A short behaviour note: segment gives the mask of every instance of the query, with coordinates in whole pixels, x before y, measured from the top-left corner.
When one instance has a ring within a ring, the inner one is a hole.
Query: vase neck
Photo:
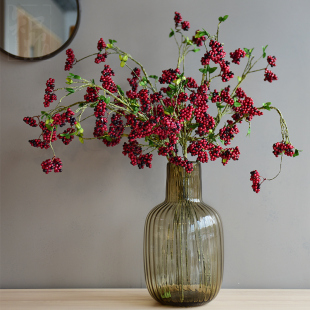
[[[173,202],[180,202],[186,200],[197,202],[202,201],[201,173],[201,168],[200,163],[195,162],[193,165],[193,170],[190,174],[186,173],[184,168],[170,163],[167,164],[167,170],[166,193],[166,201]]]

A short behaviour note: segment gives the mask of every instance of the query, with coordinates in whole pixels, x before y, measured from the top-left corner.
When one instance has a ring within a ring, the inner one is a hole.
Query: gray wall
[[[310,112],[309,95],[309,36],[310,22],[308,15],[310,4],[309,0],[269,0],[253,1],[237,0],[153,1],[137,0],[89,1],[81,0],[82,16],[80,29],[71,46],[79,58],[96,51],[97,40],[101,37],[117,39],[119,45],[145,64],[148,73],[160,75],[161,70],[176,66],[176,50],[173,39],[167,38],[173,23],[174,11],[179,11],[191,24],[191,36],[195,29],[202,28],[215,33],[217,16],[230,15],[221,30],[220,37],[228,52],[240,47],[254,47],[261,53],[261,46],[269,44],[268,55],[275,55],[279,59],[274,70],[280,79],[272,84],[263,81],[263,72],[250,76],[244,88],[257,104],[270,101],[281,109],[289,126],[292,143],[304,153],[295,159],[284,158],[282,172],[276,180],[264,183],[260,194],[252,193],[248,172],[256,168],[263,176],[272,177],[278,172],[279,160],[272,155],[272,143],[281,140],[278,117],[274,112],[266,112],[264,116],[253,120],[251,138],[246,137],[247,124],[240,125],[241,132],[233,142],[241,148],[240,160],[223,167],[220,162],[211,162],[203,165],[203,199],[218,210],[223,219],[225,238],[225,265],[223,288],[310,288],[310,245],[309,118]],[[64,70],[65,51],[50,60],[32,63],[13,60],[0,54],[1,96],[1,288],[144,287],[142,248],[144,219],[151,208],[164,199],[166,158],[155,156],[152,169],[137,170],[121,153],[121,146],[106,148],[100,141],[92,141],[83,145],[76,141],[67,147],[60,143],[55,144],[55,150],[64,163],[63,173],[46,175],[41,172],[40,162],[53,156],[50,151],[43,151],[30,147],[27,140],[38,137],[38,131],[22,123],[23,116],[37,115],[41,112],[46,79],[54,77],[59,87],[66,77]],[[88,78],[99,78],[103,65],[95,65],[91,59],[77,65],[72,71]],[[107,62],[116,70],[116,81],[125,88],[128,72],[119,67],[119,61],[109,57]],[[188,58],[186,75],[198,78],[199,61],[201,56],[192,54]],[[94,125],[92,120],[87,127],[90,136]]]

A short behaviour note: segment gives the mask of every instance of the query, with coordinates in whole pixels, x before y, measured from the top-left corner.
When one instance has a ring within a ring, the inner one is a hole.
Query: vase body
[[[144,269],[147,288],[151,296],[161,303],[176,306],[196,306],[204,304],[215,298],[221,286],[223,274],[223,235],[221,219],[218,213],[202,201],[201,172],[200,163],[194,163],[194,169],[191,174],[187,174],[184,168],[168,163],[167,168],[166,198],[164,202],[156,206],[147,216],[144,233]]]

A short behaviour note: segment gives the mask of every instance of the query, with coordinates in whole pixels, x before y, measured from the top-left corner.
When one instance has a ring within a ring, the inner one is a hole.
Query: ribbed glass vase
[[[151,210],[146,219],[144,237],[144,266],[146,285],[151,296],[161,303],[176,306],[196,306],[204,304],[215,298],[221,286],[223,274],[223,234],[220,216],[215,210],[202,201],[201,168],[199,163],[194,163],[194,170],[190,175],[185,172],[184,168],[168,163],[167,168],[166,200]]]

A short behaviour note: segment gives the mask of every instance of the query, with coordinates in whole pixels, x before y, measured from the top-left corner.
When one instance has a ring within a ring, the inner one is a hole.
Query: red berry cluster
[[[134,68],[132,72],[131,71],[131,75],[134,76],[130,79],[131,78],[127,78],[127,80],[132,88],[132,91],[135,92],[136,92],[138,87],[138,83],[140,76],[141,72],[139,68]]]
[[[47,80],[46,85],[47,86],[45,90],[44,100],[43,105],[44,103],[44,107],[49,107],[52,102],[58,99],[55,93],[53,93],[55,86],[55,79],[50,78],[50,79]]]
[[[162,71],[162,75],[159,79],[160,84],[170,84],[173,80],[177,79],[177,74],[179,74],[181,73],[179,69],[178,68],[174,70],[172,69],[164,70]]]
[[[67,145],[74,139],[74,135],[75,129],[73,128],[68,128],[62,133],[66,135],[67,136],[61,136],[59,133],[57,137],[62,140],[62,142],[66,145]]]
[[[212,40],[210,40],[209,45],[211,48],[211,50],[204,54],[204,55],[201,59],[201,64],[205,66],[210,64],[210,60],[211,60],[216,64],[220,63],[222,61],[226,55],[226,53],[223,48],[222,44],[216,41]]]
[[[184,31],[188,31],[190,28],[190,23],[188,21],[184,21],[181,23],[181,27]]]
[[[177,27],[179,24],[180,23],[182,22],[182,18],[180,13],[176,12],[175,11],[175,15],[174,19],[175,23],[175,27]]]
[[[25,123],[32,127],[37,127],[38,125],[36,121],[33,117],[24,117],[23,120]]]
[[[100,38],[97,44],[97,48],[100,52],[104,49],[106,48],[106,44],[103,39],[104,38]]]
[[[94,61],[95,61],[96,64],[98,64],[102,62],[105,62],[107,57],[107,53],[103,53],[103,54],[98,53]]]
[[[192,40],[198,47],[202,46],[204,41],[206,41],[206,37],[204,36],[202,36],[197,38],[195,37],[200,30],[196,30],[195,34],[192,38]]]
[[[39,125],[42,130],[43,141],[47,143],[53,142],[57,140],[56,128],[54,127],[53,126],[51,132],[46,126],[45,122],[43,122],[41,121]]]
[[[273,154],[277,157],[282,154],[286,155],[290,157],[292,157],[294,154],[294,150],[293,152],[294,146],[289,143],[285,143],[282,141],[283,142],[278,142],[273,144]]]
[[[104,116],[106,112],[106,104],[103,100],[99,100],[98,104],[95,106],[94,110],[94,114],[96,118],[99,118]]]
[[[105,52],[106,53],[102,53],[100,52],[106,48],[106,43],[102,40],[104,39],[100,38],[97,44],[97,48],[99,52],[96,57],[94,61],[95,61],[96,64],[98,64],[102,62],[106,62],[105,61],[107,57],[107,53]]]
[[[47,143],[45,142],[47,141],[42,141],[39,139],[32,139],[34,140],[29,140],[30,145],[34,147],[43,149],[47,149],[51,146]]]
[[[146,89],[141,89],[138,94],[138,96],[140,103],[141,111],[144,113],[148,113],[151,109],[151,101],[149,97],[149,91]]]
[[[225,145],[229,145],[230,144],[232,139],[234,138],[235,134],[237,134],[239,133],[239,129],[238,129],[236,124],[233,125],[233,121],[229,120],[227,121],[228,125],[229,126],[224,126],[224,127],[220,129],[219,133],[221,141],[222,140],[223,140]]]
[[[183,167],[187,173],[191,173],[193,170],[193,163],[189,161],[186,159],[184,159],[180,156],[173,156],[175,157],[171,157],[168,159],[170,163],[175,164],[175,165]]]
[[[268,64],[272,67],[276,66],[276,63],[275,63],[277,59],[275,56],[268,56],[267,59]]]
[[[152,160],[153,155],[148,153],[143,155],[142,153],[142,149],[139,145],[137,141],[127,143],[125,142],[123,146],[123,151],[122,153],[126,156],[127,154],[131,161],[131,164],[134,166],[138,165],[138,169],[143,169],[145,166],[151,168],[152,166],[151,162]]]
[[[111,92],[112,93],[116,93],[117,91],[117,87],[115,83],[111,77],[115,75],[113,70],[111,69],[109,65],[105,65],[104,68],[105,69],[101,72],[102,74],[100,78],[100,82],[102,82],[102,87]]]
[[[272,81],[277,80],[278,80],[278,77],[275,75],[277,74],[275,74],[269,70],[265,69],[265,73],[264,77],[265,75],[264,81],[267,81],[271,83]]]
[[[252,187],[254,192],[258,193],[260,190],[260,176],[257,170],[255,170],[250,172],[251,176],[250,179],[252,182]]]
[[[240,59],[245,57],[246,53],[245,51],[239,48],[238,49],[234,51],[236,52],[231,52],[230,55],[231,59],[232,57],[232,62],[239,65],[240,63]]]
[[[193,114],[194,108],[192,105],[190,105],[180,110],[180,116],[179,118],[180,122],[184,122],[185,120],[190,121],[190,118],[191,120]]]
[[[186,86],[189,88],[198,88],[198,85],[196,81],[191,77],[189,77],[187,78],[188,82]]]
[[[242,118],[246,116],[246,121],[250,121],[252,120],[254,116],[259,116],[263,115],[263,112],[262,112],[255,107],[254,106],[254,102],[252,98],[251,97],[247,97],[244,91],[240,88],[238,88],[236,92],[237,98],[238,96],[238,101],[236,101],[242,105],[239,107],[233,106],[232,109],[235,113],[232,116],[233,119],[241,123]],[[244,99],[241,98],[245,97],[244,98]]]
[[[97,138],[102,138],[107,132],[108,131],[107,124],[108,121],[107,118],[101,117],[97,117],[94,129],[93,136]]]
[[[66,52],[67,58],[65,64],[65,71],[69,71],[72,67],[73,69],[73,65],[75,61],[75,55],[72,49],[67,49]]]
[[[226,52],[224,51],[223,46],[222,44],[214,40],[210,40],[209,45],[212,48],[208,52],[204,54],[204,55],[201,59],[201,64],[205,66],[210,64],[211,59],[215,64],[219,64],[220,65],[222,74],[221,75],[223,83],[229,81],[232,77],[233,79],[234,75],[232,71],[230,71],[230,65],[229,67],[230,62],[226,61],[225,61],[224,57],[226,56]]]
[[[55,157],[52,158],[54,159],[48,159],[42,162],[41,165],[43,172],[45,172],[47,174],[52,171],[54,170],[55,173],[62,172],[62,163],[60,159]]]
[[[212,147],[212,145],[208,143],[209,142],[205,139],[201,139],[201,140],[196,141],[191,144],[190,145],[187,150],[192,156],[197,156],[197,160],[203,163],[208,162],[208,155],[207,150],[210,150]]]
[[[100,88],[98,87],[87,87],[86,92],[86,94],[84,96],[84,100],[87,102],[96,102],[98,100],[99,96],[99,92]]]
[[[240,151],[238,146],[234,147],[236,148],[229,148],[222,150],[220,156],[222,159],[222,163],[224,166],[227,165],[228,161],[231,159],[235,161],[239,159]]]
[[[123,120],[121,119],[121,115],[115,114],[113,114],[111,118],[111,123],[109,129],[109,135],[113,140],[117,141],[117,145],[119,143],[121,139],[121,135],[123,134],[125,128],[123,124]]]

